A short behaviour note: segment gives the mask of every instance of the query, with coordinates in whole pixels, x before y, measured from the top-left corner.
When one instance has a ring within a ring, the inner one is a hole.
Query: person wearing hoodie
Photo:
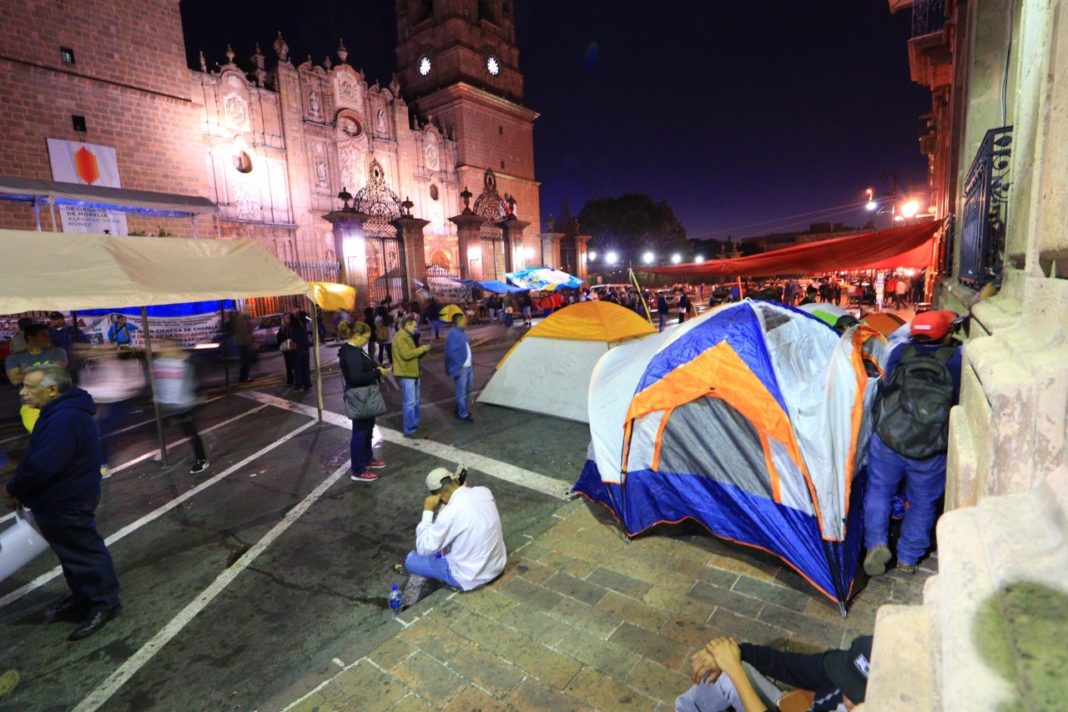
[[[47,365],[27,369],[23,374],[20,396],[24,402],[40,410],[40,416],[31,435],[27,452],[6,487],[6,504],[11,510],[23,506],[32,510],[38,529],[60,561],[71,595],[49,612],[49,619],[79,622],[79,626],[67,638],[72,641],[89,637],[106,625],[120,610],[118,578],[105,543],[97,530],[94,513],[100,497],[100,441],[94,418],[95,404],[87,391],[73,386],[69,374],[60,367]]]

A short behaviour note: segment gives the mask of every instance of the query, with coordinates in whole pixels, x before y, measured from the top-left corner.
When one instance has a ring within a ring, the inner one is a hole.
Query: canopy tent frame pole
[[[228,354],[226,330],[225,309],[225,300],[220,300],[219,306],[220,314],[220,329],[222,336],[221,344],[222,358],[224,370],[224,383],[225,393],[228,398],[231,395],[230,376],[228,361]]]
[[[643,292],[632,268],[628,268],[628,275],[637,292],[647,318],[650,324],[653,324],[651,313]]]
[[[318,306],[314,298],[308,297],[311,303],[312,315],[313,344],[315,361],[315,369],[316,391],[318,422],[323,423],[323,411],[324,407],[322,389],[321,367],[319,350],[320,348],[318,310]]]
[[[34,217],[36,232],[42,232],[41,221],[40,206],[38,198],[34,198],[32,202],[32,209]]]
[[[140,307],[141,325],[144,336],[144,350],[149,378],[150,390],[153,400],[153,406],[158,438],[160,447],[161,461],[164,467],[168,466],[168,457],[161,414],[155,391],[155,385],[152,378],[153,360],[147,310],[146,306]]]
[[[58,232],[57,227],[56,207],[55,202],[53,198],[50,197],[47,199],[50,207],[51,232]]]

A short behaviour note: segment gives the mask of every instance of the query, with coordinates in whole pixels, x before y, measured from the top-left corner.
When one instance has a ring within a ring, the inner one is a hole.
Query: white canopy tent
[[[146,355],[152,364],[145,307],[188,302],[292,295],[297,294],[312,297],[312,287],[254,240],[229,241],[174,238],[115,236],[95,234],[0,230],[0,314],[13,314],[34,310],[68,311],[129,306],[142,306],[142,325],[146,338]],[[318,330],[313,328],[318,408],[321,422],[323,405],[318,353]],[[166,457],[161,428],[161,448]]]

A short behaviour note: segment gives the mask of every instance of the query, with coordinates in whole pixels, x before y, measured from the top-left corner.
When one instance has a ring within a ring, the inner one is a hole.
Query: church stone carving
[[[249,126],[249,120],[247,104],[244,99],[236,94],[228,94],[224,100],[224,114],[226,123],[233,129],[242,130],[248,130]]]

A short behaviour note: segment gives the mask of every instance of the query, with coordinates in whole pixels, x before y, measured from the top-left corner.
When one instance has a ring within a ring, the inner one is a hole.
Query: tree
[[[578,219],[583,232],[592,236],[593,245],[599,249],[616,248],[626,250],[639,250],[647,248],[668,248],[682,243],[686,238],[686,230],[665,201],[657,201],[645,194],[625,194],[620,196],[599,198],[588,201],[579,213]]]

